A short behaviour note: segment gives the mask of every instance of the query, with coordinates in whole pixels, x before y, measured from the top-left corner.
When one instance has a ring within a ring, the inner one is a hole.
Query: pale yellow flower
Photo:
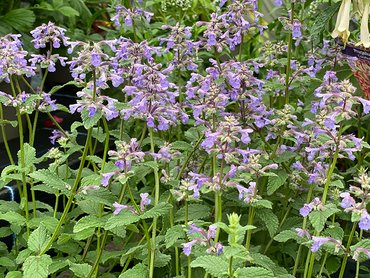
[[[365,4],[362,16],[361,24],[360,37],[360,42],[355,45],[362,45],[366,48],[369,48],[370,46],[370,37],[368,25],[369,17],[369,9],[370,3],[367,1]]]
[[[332,32],[332,36],[333,38],[337,38],[337,37],[341,38],[344,43],[347,43],[350,33],[349,28],[350,20],[351,0],[343,0],[338,13],[337,18],[336,25],[334,31]]]

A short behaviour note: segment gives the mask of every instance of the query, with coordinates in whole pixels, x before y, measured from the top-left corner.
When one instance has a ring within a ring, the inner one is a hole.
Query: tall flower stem
[[[300,262],[300,258],[302,250],[302,244],[300,244],[298,250],[296,257],[294,266],[293,270],[292,275],[295,276]],[[306,199],[306,203],[308,203],[311,201],[313,190],[313,186],[311,185]],[[307,217],[305,217],[303,221],[302,228],[304,230],[306,229],[307,223]]]
[[[360,265],[360,261],[358,260],[357,259],[356,266],[356,273],[355,278],[358,278],[359,276]],[[360,230],[359,241],[363,240],[362,239],[363,234],[363,230]]]
[[[343,278],[344,273],[347,263],[348,257],[350,250],[350,248],[352,241],[354,235],[357,227],[358,222],[354,222],[348,239],[346,247],[346,251],[343,258],[340,271],[338,278]]]
[[[20,164],[22,171],[22,191],[23,195],[22,197],[24,201],[24,209],[26,221],[27,236],[28,235],[29,237],[30,233],[29,221],[30,219],[29,214],[28,199],[28,195],[26,179],[25,168],[25,156],[24,143],[23,124],[22,119],[21,112],[19,107],[16,107],[16,111],[18,124],[19,135],[20,153],[20,162],[18,160],[18,164],[20,163]],[[12,93],[14,98],[16,98],[16,90],[15,90],[13,78],[11,76],[10,81],[10,82]]]
[[[293,41],[293,37],[292,32],[290,32],[289,37],[287,55],[287,64],[286,68],[285,85],[285,102],[283,103],[288,104],[289,102],[289,82],[291,74],[291,65],[292,55]],[[294,18],[294,12],[295,4],[292,0],[291,9],[291,15],[290,20],[291,26],[293,26]]]
[[[81,160],[75,180],[68,197],[68,200],[65,206],[64,210],[58,223],[51,237],[47,243],[41,251],[40,250],[39,256],[40,256],[46,253],[50,248],[55,240],[56,240],[69,212],[69,210],[73,202],[74,197],[77,191],[78,186],[82,175],[82,173],[86,159],[89,148],[88,147],[90,143],[92,136],[92,129],[91,127],[88,131],[85,145]]]
[[[326,181],[324,187],[323,196],[322,194],[321,202],[323,206],[326,204],[327,196],[329,191],[329,187],[331,179],[331,177],[335,169],[337,161],[339,154],[339,148],[342,132],[342,123],[339,128],[338,133],[335,152],[333,156],[333,159],[327,174],[326,177]],[[308,276],[303,276],[306,277],[311,277],[312,275],[314,265],[315,261],[315,253],[310,254],[310,252],[307,257],[308,261],[311,255],[311,257],[308,272]],[[319,236],[321,232],[317,232],[316,231],[315,236]],[[305,270],[305,275],[306,273],[307,267]]]
[[[1,102],[0,105],[0,123],[1,133],[3,140],[3,141],[9,161],[11,165],[14,165],[14,160],[11,152],[9,146],[6,133],[5,130],[5,126],[4,121],[5,121],[4,117],[3,106]]]
[[[153,278],[154,276],[154,265],[156,246],[156,237],[157,227],[158,217],[155,217],[153,220],[152,234],[151,251],[150,261],[149,270],[149,278]],[[154,206],[157,206],[159,202],[159,196],[160,190],[159,185],[160,187],[159,176],[158,171],[154,170],[155,185],[154,192]],[[149,128],[150,141],[151,151],[153,153],[155,152],[154,143],[153,129]]]

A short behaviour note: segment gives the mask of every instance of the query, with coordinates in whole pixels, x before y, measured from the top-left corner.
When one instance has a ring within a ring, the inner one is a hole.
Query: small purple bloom
[[[49,138],[52,144],[54,145],[56,140],[62,137],[63,135],[63,133],[61,131],[57,130],[54,129],[52,132],[52,134]]]
[[[353,197],[352,198],[349,192],[344,192],[340,194],[341,199],[342,197],[341,207],[345,209],[349,208],[355,205],[356,203]]]
[[[274,2],[275,6],[279,7],[283,5],[283,1],[281,0],[275,0]]]
[[[331,238],[327,237],[320,237],[312,236],[312,239],[314,242],[311,247],[311,251],[313,252],[317,252],[323,244],[327,243],[327,242],[331,241]]]
[[[361,217],[359,223],[359,227],[361,230],[365,230],[366,231],[370,229],[370,216],[367,211],[366,208],[362,210]]]
[[[140,204],[140,208],[142,212],[144,211],[145,207],[146,206],[150,204],[151,202],[152,201],[148,198],[149,194],[147,193],[141,193],[140,196],[141,199]]]
[[[116,208],[115,209],[113,213],[115,215],[119,214],[121,211],[121,210],[125,209],[129,209],[129,206],[125,205],[122,205],[116,202],[112,205]]]
[[[183,244],[183,253],[187,256],[189,256],[191,253],[192,247],[196,244],[198,240],[196,239],[193,240],[187,243],[183,243],[182,246]]]
[[[311,211],[312,209],[312,207],[308,204],[304,204],[304,206],[300,209],[300,213],[303,217],[307,217]]]
[[[108,173],[104,173],[103,172],[102,177],[103,175],[101,183],[103,187],[107,187],[109,184],[111,177],[115,175],[117,173],[115,172],[110,172]]]

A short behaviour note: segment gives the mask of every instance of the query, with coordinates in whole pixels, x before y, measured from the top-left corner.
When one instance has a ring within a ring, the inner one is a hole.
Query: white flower
[[[345,44],[347,42],[350,34],[349,27],[350,20],[351,0],[343,0],[338,13],[337,18],[336,25],[334,30],[332,33],[332,37],[335,38],[340,37]]]
[[[355,45],[362,45],[366,48],[369,48],[370,46],[370,37],[368,25],[369,15],[369,8],[370,4],[369,1],[367,1],[364,7],[361,23],[360,38],[360,42]]]

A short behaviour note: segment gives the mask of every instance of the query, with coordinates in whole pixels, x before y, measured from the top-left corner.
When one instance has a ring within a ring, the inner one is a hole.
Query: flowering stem
[[[4,145],[9,159],[11,165],[14,165],[14,160],[11,153],[8,143],[7,136],[5,130],[4,118],[3,111],[3,106],[1,102],[0,105],[0,121],[1,133],[3,140]]]
[[[321,264],[321,267],[319,272],[318,277],[322,277],[322,273],[324,269],[325,264],[328,256],[328,252],[325,252],[325,254]]]
[[[191,278],[192,274],[191,267],[191,255],[190,253],[187,257],[187,277],[190,278]],[[188,227],[188,203],[187,198],[186,196],[185,203],[185,217],[184,215],[185,222],[184,220],[185,227]]]
[[[60,230],[68,214],[69,210],[71,206],[79,184],[86,159],[88,151],[88,146],[90,143],[92,136],[92,129],[91,127],[88,131],[86,141],[79,168],[76,177],[66,204],[64,210],[58,223],[52,235],[52,236],[43,249],[43,250],[40,251],[39,256],[40,256],[46,253],[52,245],[53,243],[57,238]]]
[[[255,208],[253,207],[249,207],[248,218],[248,219],[247,225],[253,225],[254,218],[255,214]],[[246,243],[246,248],[248,252],[250,249],[250,245],[252,232],[250,228],[247,232]]]
[[[151,253],[150,260],[149,273],[149,277],[152,278],[154,277],[154,263],[156,247],[156,234],[158,217],[155,217],[153,220],[152,234]],[[159,202],[159,184],[160,186],[158,171],[154,170],[155,184],[155,195],[154,206],[157,206]],[[149,128],[150,143],[151,147],[151,151],[153,154],[155,150],[154,145],[153,129]]]
[[[357,259],[356,266],[356,273],[355,278],[358,278],[359,276],[360,265],[360,261],[358,260]],[[363,234],[363,230],[360,230],[359,241],[363,240],[362,239]]]
[[[321,202],[323,206],[326,204],[327,194],[328,196],[329,187],[331,179],[331,177],[335,169],[336,164],[339,154],[339,147],[341,138],[342,130],[342,125],[340,125],[337,138],[336,147],[332,162],[328,171],[326,178],[326,180],[322,197]],[[313,270],[315,258],[315,253],[311,254],[310,266],[308,272],[308,277],[311,277]],[[315,236],[319,236],[321,232],[317,232],[316,231]],[[346,254],[343,260],[347,261]],[[307,257],[308,259],[310,254],[310,252]],[[343,268],[343,263],[342,266]]]
[[[230,278],[233,278],[234,277],[233,272],[233,256],[231,256],[229,260],[229,269],[228,273],[229,272],[228,274]]]
[[[22,197],[24,201],[24,208],[26,220],[26,225],[27,233],[28,237],[30,235],[29,220],[28,196],[25,170],[25,161],[24,142],[23,125],[22,121],[21,112],[19,107],[16,107],[16,111],[18,124],[19,133],[20,153],[20,161],[22,172],[22,187],[23,195]],[[10,81],[10,83],[12,92],[14,99],[16,96],[16,92],[15,90],[13,78],[11,76]]]
[[[289,102],[289,83],[291,72],[291,61],[292,55],[293,37],[292,32],[290,32],[289,37],[287,55],[287,63],[285,81],[285,104],[288,104]],[[291,9],[291,16],[290,20],[291,26],[293,26],[294,18],[294,6],[295,4],[292,0]]]
[[[357,221],[353,223],[352,227],[347,243],[346,247],[346,251],[343,258],[340,271],[338,278],[343,278],[344,273],[347,263],[348,256],[350,252],[350,248],[352,241],[354,235],[357,227],[358,222]]]
[[[293,270],[292,275],[295,276],[299,265],[301,252],[302,252],[302,244],[300,244],[298,250],[297,255],[295,260],[295,264]],[[308,203],[311,201],[313,190],[313,185],[311,185],[309,189],[309,191],[306,199],[306,203]],[[306,229],[307,221],[307,217],[305,217],[303,221],[302,228],[304,230]]]

